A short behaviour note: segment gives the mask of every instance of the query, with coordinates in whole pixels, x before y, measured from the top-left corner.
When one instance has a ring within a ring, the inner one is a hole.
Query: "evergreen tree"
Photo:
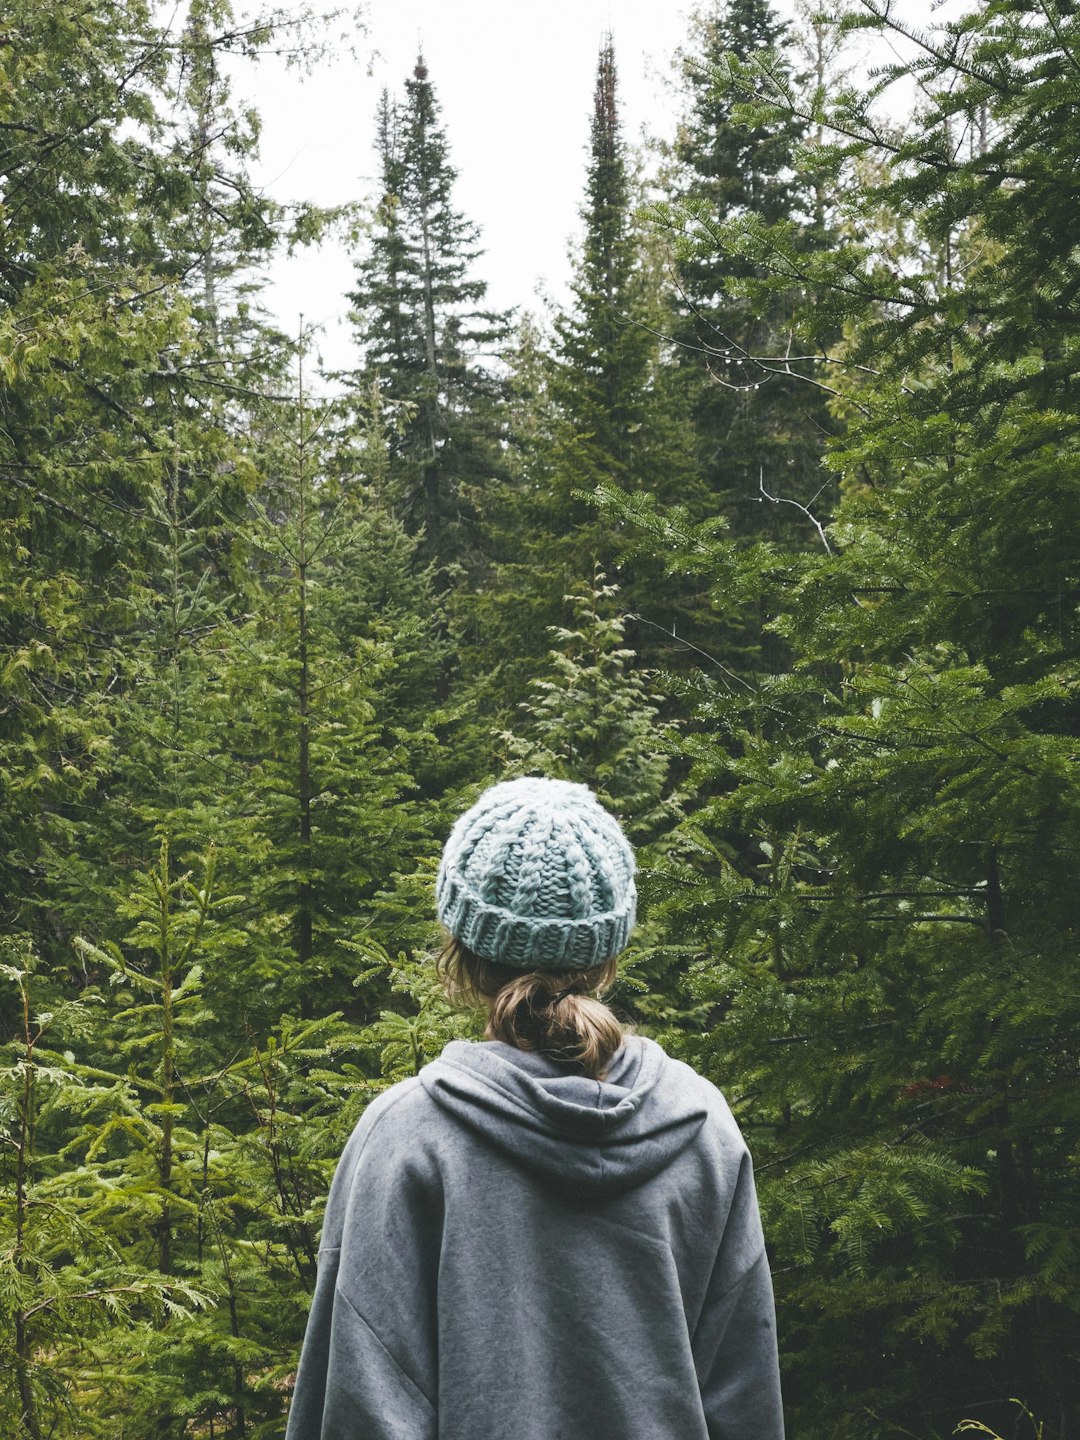
[[[447,584],[446,566],[477,567],[477,498],[501,469],[498,446],[501,429],[496,406],[502,390],[485,357],[506,332],[505,318],[481,307],[487,284],[471,274],[479,253],[477,228],[453,207],[455,175],[433,85],[421,55],[400,104],[383,93],[377,116],[377,150],[381,193],[367,255],[357,263],[358,285],[349,295],[363,364],[359,380],[377,379],[394,426],[391,469],[395,507],[413,533],[424,532],[419,556],[438,562],[441,587]]]
[[[250,108],[238,111],[232,100],[226,60],[230,50],[250,47],[253,39],[236,26],[230,0],[190,0],[180,39],[180,64],[173,91],[181,106],[173,138],[175,155],[189,182],[182,224],[169,236],[168,263],[180,267],[192,295],[196,318],[219,364],[223,348],[233,348],[251,326],[248,311],[256,266],[267,261],[282,230],[283,210],[251,183],[246,163],[258,150],[258,118]],[[231,31],[237,38],[231,41],[220,38]]]
[[[616,570],[628,605],[673,622],[680,608],[671,588],[582,497],[604,484],[686,506],[703,499],[685,439],[687,415],[681,412],[666,369],[650,254],[631,207],[633,178],[619,120],[614,45],[609,35],[599,54],[590,139],[584,210],[584,241],[572,285],[573,308],[556,317],[554,353],[548,388],[555,421],[544,496],[549,513],[537,517],[541,533],[534,560],[541,564],[542,547],[556,544],[565,554],[568,579],[587,583],[592,567]]]
[[[676,139],[676,157],[689,173],[686,199],[707,201],[717,219],[741,213],[760,214],[770,224],[789,218],[799,207],[798,185],[794,172],[795,149],[805,129],[797,117],[776,118],[771,125],[750,125],[736,110],[737,100],[716,85],[729,54],[743,61],[765,53],[778,58],[788,41],[788,24],[780,19],[769,0],[725,0],[698,10],[692,20],[693,55],[682,51],[678,57],[690,109]],[[693,296],[705,303],[726,301],[722,263],[710,268],[704,255],[697,267],[687,266],[686,277]],[[781,58],[779,76],[788,79],[788,68]]]
[[[599,54],[590,132],[585,197],[581,212],[584,234],[572,281],[572,308],[555,316],[551,344],[526,332],[515,362],[515,375],[531,392],[516,416],[518,455],[515,475],[488,510],[488,524],[499,559],[493,586],[471,604],[483,617],[484,648],[506,657],[497,684],[520,699],[530,669],[545,653],[549,630],[561,620],[565,594],[590,584],[597,569],[616,576],[625,606],[645,621],[634,634],[637,648],[652,657],[662,652],[662,634],[684,629],[691,605],[683,587],[671,580],[589,501],[601,485],[650,498],[661,506],[677,502],[700,513],[703,497],[692,468],[688,419],[670,382],[650,251],[632,210],[633,177],[619,121],[614,45],[608,36]]]
[[[659,707],[652,702],[644,675],[629,668],[635,653],[624,644],[625,621],[614,610],[619,589],[600,575],[565,598],[571,613],[569,626],[553,626],[546,670],[531,681],[529,697],[519,705],[520,720],[505,738],[514,771],[523,774],[542,774],[589,785],[636,840],[648,839],[670,828],[679,811],[678,801],[670,792],[668,747],[674,735],[673,726],[658,724]]]
[[[73,932],[87,928],[94,895],[156,846],[150,815],[174,810],[179,792],[207,794],[216,770],[196,706],[182,703],[200,690],[199,655],[245,562],[239,542],[251,473],[239,454],[237,412],[220,398],[237,388],[236,346],[219,343],[240,306],[225,299],[223,276],[235,282],[273,239],[277,211],[253,191],[244,169],[255,135],[237,120],[218,75],[222,50],[252,50],[273,39],[281,18],[237,30],[225,0],[200,0],[177,35],[143,6],[117,2],[86,16],[78,6],[16,6],[10,15],[12,44],[1,47],[6,212],[0,271],[7,278],[0,332],[3,491],[0,530],[0,629],[14,702],[0,718],[0,741],[13,782],[3,796],[6,851],[0,884],[6,914],[32,929],[44,958],[65,954]],[[210,278],[214,317],[191,273],[201,264]],[[141,781],[127,787],[119,771],[142,762]],[[98,811],[94,795],[124,795]]]
[[[85,982],[78,996],[43,973],[23,940],[8,943],[3,977],[14,982],[21,1002],[12,1066],[0,1072],[0,1098],[15,1141],[0,1165],[4,1223],[14,1231],[15,1284],[4,1288],[5,1315],[16,1336],[16,1362],[0,1380],[0,1413],[11,1419],[11,1434],[104,1440],[118,1432],[163,1438],[205,1428],[233,1436],[283,1431],[287,1371],[301,1336],[314,1272],[318,1215],[339,1149],[355,1118],[357,1083],[332,1068],[334,1052],[356,1050],[355,1040],[332,1016],[305,1023],[283,1020],[267,1034],[220,1046],[211,1006],[215,973],[232,965],[246,938],[230,919],[238,897],[217,893],[213,852],[196,870],[178,871],[165,841],[155,862],[133,878],[128,894],[116,897],[121,941],[77,942]]]
[[[654,476],[660,447],[648,424],[658,418],[649,387],[656,370],[657,341],[645,323],[640,236],[635,233],[630,212],[630,180],[618,112],[614,47],[609,36],[599,55],[590,138],[585,202],[582,211],[584,240],[572,284],[573,308],[555,318],[555,351],[549,384],[550,399],[559,421],[558,446],[550,460],[550,531],[553,536],[563,527],[573,569],[610,561],[614,541],[609,528],[573,491],[594,489],[601,480],[637,490],[647,489]]]
[[[4,228],[0,251],[0,467],[0,626],[5,660],[0,745],[4,770],[0,907],[6,923],[33,934],[46,957],[68,938],[53,920],[43,879],[42,844],[54,821],[87,802],[102,774],[108,731],[87,711],[85,697],[103,694],[112,676],[112,638],[145,553],[140,526],[142,497],[167,463],[146,407],[150,375],[185,333],[182,308],[170,306],[156,275],[139,265],[139,235],[151,221],[145,177],[162,169],[153,145],[166,75],[157,31],[122,5],[102,6],[89,18],[73,5],[44,8],[30,4],[11,7],[4,23],[10,42],[0,48],[0,102],[3,106]]]
[[[406,903],[382,898],[432,845],[411,769],[446,773],[429,721],[441,657],[430,578],[389,504],[384,430],[377,415],[346,436],[309,430],[310,406],[260,398],[283,390],[285,347],[251,346],[250,267],[280,230],[283,217],[253,192],[244,172],[258,123],[229,104],[220,55],[272,41],[281,17],[234,26],[227,4],[199,0],[176,33],[139,3],[43,6],[14,3],[0,37],[0,149],[4,213],[0,269],[0,925],[6,932],[0,1008],[0,1246],[9,1254],[0,1303],[10,1362],[0,1369],[0,1431],[33,1439],[281,1434],[292,1360],[304,1322],[320,1213],[335,1158],[369,1088],[334,1003],[368,1021],[388,999],[381,972],[357,989],[350,940],[361,930],[388,941]]]
[[[828,478],[819,470],[824,438],[836,428],[824,405],[824,396],[801,379],[812,372],[793,340],[792,316],[799,292],[771,289],[766,300],[747,296],[744,285],[759,272],[743,257],[704,244],[681,254],[676,266],[675,336],[696,430],[698,464],[718,507],[737,535],[781,535],[815,540],[791,504],[811,504]],[[688,108],[675,142],[670,193],[683,223],[711,234],[715,227],[759,217],[765,224],[788,224],[800,247],[820,248],[826,243],[820,174],[806,146],[807,126],[797,114],[749,117],[722,81],[729,66],[758,56],[780,88],[795,88],[790,28],[768,0],[716,0],[694,15],[693,50],[679,55]],[[729,645],[751,656],[763,640],[759,620],[746,624],[733,619]],[[672,214],[660,206],[661,221],[669,224]],[[779,660],[774,641],[769,654]]]
[[[0,1414],[7,1434],[37,1440],[50,1436],[95,1436],[110,1433],[97,1425],[102,1388],[127,1340],[170,1312],[177,1318],[188,1316],[208,1299],[186,1280],[144,1265],[125,1237],[119,1243],[108,1212],[114,1200],[108,1175],[93,1155],[79,1165],[57,1152],[63,1139],[92,1112],[114,1127],[133,1123],[133,1106],[122,1082],[102,1069],[100,1053],[90,1065],[74,1056],[100,1028],[93,1002],[52,981],[26,936],[6,936],[0,944],[5,1000],[14,995],[16,1019],[0,1074],[0,1104],[6,1139],[0,1155],[0,1238],[7,1262],[0,1300],[7,1359],[0,1373]]]
[[[1004,1432],[1019,1396],[1055,1440],[1072,1431],[1080,1402],[1072,1336],[1076,1330],[1075,1154],[1080,1124],[1073,1070],[1080,1029],[1071,976],[1079,920],[1073,876],[1080,833],[1076,793],[1077,631],[1074,334],[1077,285],[1071,212],[1059,179],[1076,165],[1076,17],[1057,5],[1035,20],[1026,4],[1007,2],[915,35],[892,12],[862,17],[911,49],[878,79],[885,89],[914,65],[925,106],[899,135],[877,120],[871,97],[848,89],[806,108],[761,60],[731,66],[729,81],[751,120],[821,122],[833,139],[824,156],[835,176],[854,164],[862,178],[831,254],[807,251],[790,225],[736,216],[698,241],[759,278],[737,284],[763,310],[772,293],[804,292],[794,323],[828,357],[849,425],[828,454],[843,496],[817,555],[687,533],[679,545],[714,575],[717,591],[762,597],[797,662],[792,673],[731,686],[702,677],[697,722],[685,743],[694,788],[707,799],[682,833],[695,861],[671,867],[667,913],[670,958],[687,968],[687,1021],[670,1039],[729,1088],[754,1145],[777,1269],[789,1401],[801,1435],[948,1434],[963,1418]],[[908,216],[922,263],[899,267],[870,241],[883,210]]]
[[[423,708],[430,714],[442,655],[430,578],[414,562],[415,543],[380,503],[360,465],[383,468],[385,440],[377,411],[360,450],[341,451],[332,430],[332,401],[313,408],[301,386],[295,404],[272,403],[263,418],[263,481],[254,497],[250,538],[258,581],[249,598],[249,611],[222,637],[215,686],[207,697],[232,759],[231,772],[218,797],[240,850],[231,856],[251,908],[251,953],[229,996],[236,1013],[263,1011],[259,1029],[282,1008],[314,1015],[355,1000],[353,969],[341,943],[372,922],[365,910],[398,870],[411,870],[427,842],[427,818],[411,771],[437,748]]]

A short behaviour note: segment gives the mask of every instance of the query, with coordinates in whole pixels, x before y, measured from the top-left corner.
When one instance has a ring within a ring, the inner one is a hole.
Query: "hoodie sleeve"
[[[750,1157],[744,1150],[722,1239],[692,1343],[709,1440],[783,1440],[784,1433],[772,1284],[763,1238]]]
[[[438,1247],[437,1198],[422,1165],[412,1161],[400,1142],[401,1125],[382,1121],[409,1091],[396,1086],[367,1110],[347,1146],[331,1187],[319,1256],[317,1280],[291,1406],[285,1440],[437,1440],[434,1290]]]

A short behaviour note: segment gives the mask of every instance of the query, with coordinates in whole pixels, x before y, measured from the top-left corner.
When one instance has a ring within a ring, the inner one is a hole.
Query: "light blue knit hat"
[[[637,917],[633,851],[618,823],[585,785],[530,776],[492,786],[455,824],[443,852],[436,885],[437,915],[450,934],[478,956],[520,970],[571,970],[597,967],[623,950]]]

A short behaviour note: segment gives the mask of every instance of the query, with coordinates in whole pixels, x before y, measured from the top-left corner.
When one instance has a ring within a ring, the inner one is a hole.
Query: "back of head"
[[[450,998],[470,1004],[487,1005],[489,1013],[484,1035],[526,1051],[536,1051],[579,1067],[584,1074],[600,1079],[624,1039],[624,1029],[610,1009],[593,995],[604,992],[615,980],[616,964],[614,958],[596,969],[564,972],[540,971],[518,972],[477,956],[452,938],[438,957],[437,965]]]
[[[587,1074],[600,1075],[621,1043],[624,1031],[609,1009],[590,995],[612,983],[616,957],[626,944],[636,916],[633,851],[619,825],[584,785],[532,777],[492,786],[456,824],[444,849],[437,882],[437,912],[451,938],[439,961],[450,994],[489,1005],[488,1037],[578,1064]]]

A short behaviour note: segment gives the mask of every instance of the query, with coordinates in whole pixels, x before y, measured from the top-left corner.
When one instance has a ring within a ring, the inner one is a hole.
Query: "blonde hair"
[[[617,966],[614,957],[602,965],[584,970],[524,972],[478,957],[458,940],[449,937],[436,960],[436,968],[451,1002],[474,1006],[487,1005],[489,1012],[484,1038],[499,1040],[524,1051],[534,1051],[578,1065],[586,1075],[600,1080],[631,1027],[624,1027],[598,996],[616,980]]]

